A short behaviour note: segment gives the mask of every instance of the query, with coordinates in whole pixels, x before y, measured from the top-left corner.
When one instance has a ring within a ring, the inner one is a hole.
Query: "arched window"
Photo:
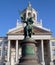
[[[33,14],[33,18],[35,21],[35,14]]]
[[[31,17],[31,13],[29,11],[28,16],[29,17]]]

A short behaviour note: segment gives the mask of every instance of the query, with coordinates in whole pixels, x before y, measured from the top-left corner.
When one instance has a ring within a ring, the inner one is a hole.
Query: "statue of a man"
[[[25,39],[27,37],[31,37],[32,32],[33,34],[32,29],[33,31],[32,26],[33,22],[32,17],[27,19],[27,21],[24,20],[22,16],[21,18],[23,23],[26,23],[26,26],[24,28],[24,33]]]

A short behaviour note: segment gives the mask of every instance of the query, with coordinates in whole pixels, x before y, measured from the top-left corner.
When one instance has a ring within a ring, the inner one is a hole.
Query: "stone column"
[[[41,64],[44,65],[45,65],[44,58],[44,49],[43,40],[41,40],[41,48],[42,56],[42,60]]]
[[[2,59],[1,57],[2,61],[4,60],[3,58],[4,52],[3,54],[4,50],[3,47],[4,49],[4,42],[2,42],[1,49],[1,55]]]
[[[8,62],[10,62],[10,40],[8,40]]]
[[[4,63],[5,58],[4,53],[4,41],[2,41],[1,50],[1,65],[5,64]]]
[[[53,65],[53,58],[52,49],[52,45],[51,40],[49,41],[50,47],[50,58],[51,62],[50,60],[50,65]]]
[[[16,40],[16,62],[18,62],[18,40]]]
[[[8,40],[8,48],[7,59],[8,57],[6,65],[10,65],[10,40]]]

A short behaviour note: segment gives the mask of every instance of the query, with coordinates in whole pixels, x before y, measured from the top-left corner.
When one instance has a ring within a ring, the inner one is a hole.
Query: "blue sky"
[[[31,2],[33,8],[37,10],[38,12],[38,20],[42,19],[43,21],[43,26],[50,29],[52,32],[53,36],[55,36],[55,0],[4,0],[0,0],[0,38],[2,36],[6,36],[7,31],[12,28],[16,26],[16,20],[21,18],[18,16],[20,16],[18,11],[20,10],[21,11],[25,8],[27,7],[29,1]]]

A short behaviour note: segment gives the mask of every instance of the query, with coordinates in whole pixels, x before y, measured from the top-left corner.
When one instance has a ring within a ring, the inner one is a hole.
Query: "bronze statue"
[[[32,17],[28,18],[26,22],[25,20],[22,16],[21,18],[23,23],[26,23],[26,26],[24,28],[24,34],[25,38],[28,37],[32,38],[31,37],[32,32],[33,34],[33,30],[32,27],[33,29],[32,25],[34,21],[33,22]]]

